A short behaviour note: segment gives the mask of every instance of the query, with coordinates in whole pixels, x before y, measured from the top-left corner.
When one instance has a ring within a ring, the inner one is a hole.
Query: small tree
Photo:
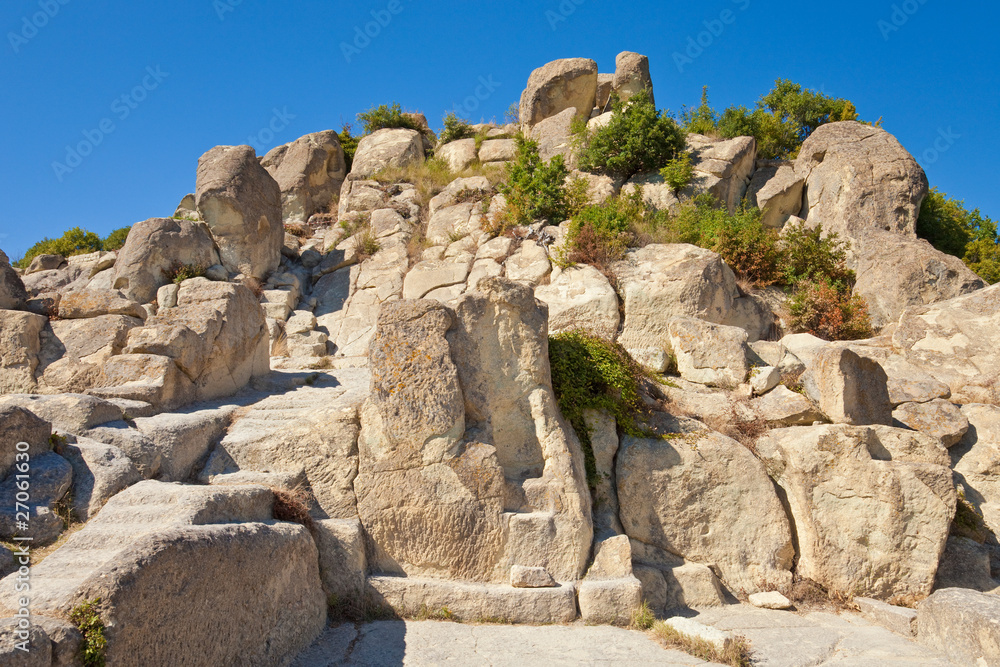
[[[404,114],[399,103],[394,102],[390,105],[379,105],[357,115],[358,119],[362,124],[365,134],[369,134],[382,129],[392,129],[396,128],[417,130],[421,130],[412,119]]]
[[[441,144],[449,143],[453,141],[475,137],[475,132],[467,121],[458,117],[454,112],[450,112],[443,118],[444,128],[440,135]]]
[[[569,172],[561,155],[557,155],[547,162],[541,160],[536,142],[520,135],[516,138],[517,156],[506,167],[506,183],[498,187],[507,200],[507,208],[501,228],[513,225],[529,224],[539,219],[560,222],[567,216],[567,198],[565,182]]]

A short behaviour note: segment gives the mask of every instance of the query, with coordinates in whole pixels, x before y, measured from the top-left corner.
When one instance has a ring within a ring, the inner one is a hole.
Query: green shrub
[[[686,109],[681,115],[684,130],[689,133],[704,135],[715,135],[718,123],[718,115],[714,109],[710,106],[708,96],[708,86],[704,86],[700,106],[692,109]]]
[[[626,102],[615,96],[612,117],[607,125],[588,135],[580,153],[580,168],[585,171],[608,174],[623,179],[627,179],[638,173],[657,171],[683,151],[685,144],[685,133],[670,116],[656,109],[647,91],[642,91]]]
[[[684,152],[677,157],[669,161],[665,167],[661,169],[660,173],[664,180],[675,192],[683,189],[689,185],[694,175],[694,171],[690,152]]]
[[[46,254],[60,255],[67,257],[95,252],[102,250],[102,241],[99,236],[80,227],[76,227],[69,230],[57,239],[45,238],[35,244],[30,248],[22,259],[17,262],[17,266],[21,268],[27,268],[36,256]]]
[[[504,231],[507,227],[529,224],[541,219],[557,222],[564,220],[567,214],[567,196],[565,182],[569,172],[564,163],[563,156],[557,155],[547,162],[541,160],[536,142],[519,135],[516,139],[517,157],[506,166],[506,183],[500,185],[499,190],[507,198],[507,207],[502,220],[491,229],[496,233]]]
[[[204,277],[206,269],[202,265],[182,264],[175,264],[171,271],[171,281],[175,284],[180,284],[186,280],[198,277]]]
[[[929,241],[938,250],[960,258],[976,273],[991,284],[1000,282],[1000,236],[998,236],[997,223],[982,215],[978,209],[971,211],[966,209],[963,201],[952,199],[934,187],[924,201],[917,222],[917,235]]]
[[[80,658],[85,667],[104,667],[106,660],[105,655],[107,643],[104,624],[99,615],[97,607],[102,601],[98,598],[90,601],[86,601],[73,608],[70,614],[70,620],[81,632],[83,639],[80,648]]]
[[[809,333],[826,340],[856,340],[869,338],[874,335],[865,301],[859,295],[851,295],[850,287],[827,280],[804,280],[797,285],[789,309],[791,316],[791,327],[795,333]]]
[[[353,159],[360,141],[360,137],[352,136],[352,127],[349,123],[345,123],[342,127],[342,131],[338,134],[338,138],[343,149],[345,157],[346,171],[349,173],[352,169]]]
[[[622,195],[608,199],[600,204],[587,206],[582,209],[572,217],[567,235],[566,246],[569,252],[567,259],[572,263],[590,264],[602,270],[606,269],[609,263],[621,259],[636,237],[636,230],[640,228],[642,219],[647,210],[640,191],[636,191],[631,195]]]
[[[595,459],[588,429],[583,411],[604,409],[616,419],[618,426],[624,433],[639,437],[643,435],[636,423],[636,417],[643,409],[640,391],[641,370],[619,344],[582,332],[577,331],[558,334],[549,338],[549,355],[553,387],[562,413],[577,433],[583,446],[588,482],[594,488],[598,481]]]
[[[413,119],[403,114],[401,107],[398,103],[394,102],[390,105],[379,105],[357,115],[359,122],[361,122],[366,135],[382,129],[391,129],[395,128],[421,130]]]
[[[112,231],[102,242],[102,249],[105,251],[113,251],[121,249],[124,245],[131,227],[124,227]]]
[[[855,280],[854,272],[846,268],[847,244],[841,241],[835,232],[823,238],[821,225],[810,230],[801,224],[783,229],[785,275],[787,284],[794,284],[803,280],[820,280],[825,279],[852,287]]]
[[[770,93],[760,99],[753,110],[741,106],[727,108],[718,120],[717,127],[718,133],[723,137],[753,136],[757,142],[758,157],[764,159],[791,158],[795,156],[805,139],[821,125],[832,122],[859,119],[854,104],[845,99],[832,98],[816,91],[806,89],[788,80],[779,79]]]
[[[441,144],[445,144],[453,141],[475,137],[475,132],[467,121],[458,117],[454,112],[451,112],[443,118],[444,128],[440,135]]]

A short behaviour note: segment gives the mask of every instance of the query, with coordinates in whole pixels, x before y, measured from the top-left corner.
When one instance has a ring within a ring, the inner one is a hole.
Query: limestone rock
[[[73,484],[72,488],[73,512],[78,520],[85,522],[95,516],[111,497],[132,485],[141,481],[142,477],[138,470],[124,453],[120,449],[85,438],[74,438],[75,442],[63,445],[60,449],[62,455],[73,468]]]
[[[654,100],[652,82],[649,71],[649,57],[632,52],[621,52],[616,58],[616,69],[612,84],[613,91],[619,95],[622,100],[626,101],[636,94],[644,90],[648,91],[651,101]]]
[[[544,567],[526,567],[518,565],[514,565],[511,569],[511,586],[515,588],[550,588],[558,585]]]
[[[360,522],[355,518],[349,519],[329,519],[316,521],[314,536],[319,553],[320,574],[324,591],[329,596],[336,596],[338,603],[360,606],[363,599],[367,565],[364,534]]]
[[[253,148],[246,146],[218,146],[205,153],[199,160],[196,190],[198,209],[201,217],[209,227],[218,246],[221,262],[212,262],[208,264],[220,263],[232,273],[242,274],[263,280],[279,266],[284,235],[282,220],[282,197],[279,185],[258,161]]]
[[[0,409],[10,406],[18,406],[27,410],[57,427],[61,431],[77,434],[102,424],[122,419],[122,409],[107,401],[91,396],[79,394],[62,394],[58,395],[10,395],[0,397]]]
[[[64,617],[79,600],[101,598],[100,615],[107,628],[107,659],[110,664],[279,664],[308,646],[325,625],[326,603],[320,585],[317,550],[305,527],[271,520],[272,492],[262,487],[206,487],[171,485],[153,481],[140,483],[113,497],[101,512],[59,549],[33,568],[32,609],[34,616]],[[0,582],[3,612],[11,613],[10,601],[15,599],[12,580]],[[184,604],[192,590],[200,591],[198,606]]]
[[[261,164],[272,176],[280,188],[282,200],[282,215],[285,222],[305,222],[315,213],[325,210],[338,195],[346,175],[346,165],[343,151],[337,134],[332,129],[303,136],[291,143],[274,148],[261,159]]]
[[[146,402],[162,410],[175,409],[190,402],[195,394],[194,387],[191,381],[170,357],[161,355],[139,354],[122,354],[110,358],[102,367],[95,388],[87,390],[89,394],[110,400],[117,399],[126,399]]]
[[[757,443],[757,448],[771,475],[784,492],[795,528],[798,545],[797,574],[822,584],[826,589],[884,599],[904,595],[926,595],[931,590],[940,557],[946,541],[956,501],[949,468],[926,461],[927,455],[888,450],[892,440],[880,437],[877,429],[840,425],[776,429]]]
[[[743,197],[746,193],[756,162],[756,141],[751,137],[739,137],[732,139],[716,141],[700,135],[693,134],[688,136],[688,148],[691,153],[694,178],[685,192],[690,195],[699,192],[707,192],[714,196],[733,213],[738,208]]]
[[[991,572],[991,547],[968,538],[950,535],[936,575],[935,589],[962,588],[995,593],[1000,592],[1000,583],[993,578]]]
[[[892,425],[892,415],[887,386],[888,378],[884,370],[878,363],[868,358],[860,356],[846,347],[830,346],[822,349],[816,356],[803,379],[803,385],[808,396],[815,401],[825,415],[834,423],[864,425],[873,424]]]
[[[576,107],[571,107],[539,122],[531,128],[530,138],[538,143],[539,156],[546,162],[558,155],[562,156],[566,165],[572,167],[576,164],[572,152],[572,143],[573,137],[572,126],[573,120],[580,114]]]
[[[175,218],[196,221],[200,220],[197,208],[196,197],[194,193],[189,193],[183,197],[181,201],[178,205],[172,217]]]
[[[887,604],[878,600],[862,597],[856,597],[852,600],[858,607],[862,615],[874,623],[906,637],[914,637],[917,633],[917,614],[916,610]]]
[[[134,301],[124,298],[121,293],[114,290],[87,290],[68,293],[61,298],[58,309],[59,317],[63,319],[74,319],[91,318],[106,315],[124,315],[143,320],[146,316],[146,312],[140,305]]]
[[[996,534],[1000,529],[1000,455],[995,444],[1000,441],[1000,407],[980,404],[970,404],[962,407],[962,413],[969,421],[970,427],[960,443],[949,450],[956,478],[964,487],[966,498],[984,518],[986,527]]]
[[[54,505],[63,498],[71,486],[73,471],[69,463],[56,453],[48,452],[33,458],[29,461],[30,487],[29,499],[23,502],[16,499],[23,489],[19,488],[16,474],[8,475],[0,484],[0,537],[8,541],[15,535],[32,537],[33,541],[43,545],[54,540],[64,529],[63,520],[53,511]],[[28,513],[28,528],[24,529],[19,523],[23,520],[17,516],[18,510]],[[14,471],[21,475],[21,471],[15,464]]]
[[[14,310],[23,308],[28,296],[21,278],[12,268],[6,255],[0,250],[0,309]]]
[[[958,664],[977,665],[1000,665],[1000,629],[996,620],[1000,617],[1000,597],[965,589],[951,588],[937,591],[917,606],[917,637],[919,642],[940,651]]]
[[[953,403],[994,403],[996,399],[991,386],[1000,370],[1000,356],[996,355],[998,333],[1000,329],[1000,284],[938,304],[910,308],[900,318],[899,323],[892,335],[893,348],[909,362],[950,387]]]
[[[783,509],[762,464],[742,445],[716,432],[679,439],[660,440],[625,437],[618,455],[617,478],[622,524],[629,537],[694,561],[713,563],[727,587],[736,592],[753,593],[790,585],[793,550],[790,529]],[[756,518],[751,524],[740,518],[751,514]]]
[[[525,240],[521,246],[504,264],[505,274],[508,279],[532,286],[538,285],[551,272],[552,266],[545,247],[531,240]]]
[[[424,159],[424,146],[420,132],[408,129],[383,129],[361,138],[352,163],[351,177],[357,179],[369,178],[378,172],[390,167],[404,167],[412,163],[421,163]]]
[[[734,388],[746,380],[749,369],[748,358],[747,333],[742,329],[717,325],[697,319],[679,317],[671,319],[667,327],[667,340],[669,348],[676,357],[678,369],[682,377],[689,381],[726,388]]]
[[[67,262],[64,256],[56,254],[41,254],[34,257],[28,267],[25,271],[25,275],[28,275],[44,271],[58,270],[67,266]]]
[[[148,319],[144,327],[131,330],[125,353],[170,356],[195,386],[194,400],[206,400],[231,395],[242,388],[253,378],[268,373],[268,334],[263,314],[252,292],[242,285],[212,282],[205,279],[194,279],[183,282],[177,295],[178,305]]]
[[[606,110],[609,103],[611,94],[613,91],[613,87],[615,76],[614,74],[604,74],[598,73],[598,79],[597,96],[595,108],[602,111]]]
[[[504,162],[512,160],[516,158],[516,142],[512,139],[496,139],[483,141],[479,151],[479,159],[482,163],[499,162]]]
[[[769,424],[777,424],[786,426],[805,425],[810,425],[817,421],[821,421],[825,418],[818,409],[806,396],[792,391],[783,385],[780,385],[771,391],[752,402],[756,410]]]
[[[472,255],[465,254],[457,257],[420,262],[413,266],[404,280],[403,293],[403,299],[419,299],[440,288],[458,285],[464,285],[471,269],[473,259]]]
[[[960,442],[969,428],[969,421],[962,413],[960,408],[949,402],[942,399],[936,399],[925,403],[906,403],[899,406],[892,413],[893,419],[909,428],[932,436],[941,440],[945,447],[950,447]]]
[[[606,277],[590,265],[579,265],[564,269],[554,268],[549,284],[535,287],[535,297],[548,305],[550,334],[583,329],[607,339],[615,339],[620,323],[619,303],[617,295]]]
[[[205,225],[189,221],[164,218],[154,218],[135,224],[131,229],[125,244],[121,250],[114,268],[114,288],[120,290],[129,298],[140,303],[147,303],[156,298],[157,291],[160,287],[171,283],[174,271],[179,267],[187,265],[205,268],[219,263],[219,257],[211,234]]]
[[[438,148],[435,155],[446,162],[453,173],[457,173],[463,171],[473,164],[478,158],[475,146],[475,139],[472,138],[453,141]]]
[[[36,387],[35,371],[39,363],[38,355],[41,349],[40,335],[47,322],[47,318],[30,313],[8,310],[0,310],[0,394],[11,393],[31,393]]]
[[[982,289],[986,284],[959,259],[936,250],[926,240],[905,238],[884,232],[873,233],[856,247],[857,281],[853,292],[866,299],[873,326],[880,328],[896,321],[907,308],[934,304]]]
[[[929,190],[926,176],[914,158],[885,130],[853,121],[825,124],[814,131],[802,146],[795,164],[796,175],[805,179],[805,193],[801,218],[821,223],[825,233],[837,232],[841,238],[850,240],[862,238],[877,230],[886,231],[913,239],[920,205]]]
[[[4,479],[12,470],[17,458],[17,444],[24,442],[28,444],[29,461],[51,450],[50,438],[52,434],[51,424],[24,408],[14,405],[0,404],[0,480]]]
[[[774,591],[762,592],[749,595],[749,603],[755,607],[767,609],[783,610],[791,608],[792,604],[786,597],[779,592]]]
[[[570,108],[575,108],[582,118],[587,119],[596,102],[598,67],[593,60],[581,58],[572,58],[553,61],[533,71],[529,78],[526,88],[521,97],[519,116],[522,124],[530,128],[542,121]]]
[[[754,172],[746,193],[749,205],[759,208],[762,213],[761,223],[766,227],[774,229],[782,229],[791,216],[797,216],[802,208],[804,179],[795,173],[794,166],[788,163],[780,163],[760,168]]]

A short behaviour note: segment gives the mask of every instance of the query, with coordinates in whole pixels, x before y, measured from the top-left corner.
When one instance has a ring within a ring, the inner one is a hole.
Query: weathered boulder
[[[453,310],[433,301],[405,301],[383,306],[371,348],[372,392],[361,411],[360,464],[355,486],[360,518],[376,547],[375,571],[508,583],[512,566],[543,567],[558,581],[574,580],[582,576],[591,541],[590,507],[579,444],[558,413],[549,377],[545,315],[529,289],[496,277],[480,281],[479,290],[460,297]]]
[[[243,285],[211,282],[200,277],[182,282],[178,294],[176,307],[164,310],[147,320],[145,326],[130,331],[125,354],[161,355],[173,359],[194,385],[195,393],[189,400],[205,400],[231,395],[244,387],[253,378],[269,372],[268,335],[265,319],[253,293]]]
[[[122,419],[122,409],[114,404],[96,397],[78,394],[38,395],[16,394],[0,397],[0,409],[10,406],[17,406],[30,411],[39,417],[49,422],[61,431],[71,433],[79,433],[102,424]]]
[[[1000,369],[1000,357],[996,354],[1000,333],[1000,284],[941,303],[910,308],[900,318],[899,323],[892,335],[893,348],[909,362],[950,387],[954,403],[993,403],[997,401],[993,386]]]
[[[907,447],[898,447],[892,435],[895,430],[836,425],[776,429],[757,442],[757,449],[774,481],[783,489],[797,539],[797,575],[814,580],[830,591],[886,599],[896,596],[925,595],[931,591],[938,564],[946,542],[957,498],[948,467],[928,461],[940,461],[940,443],[931,438],[914,439],[905,431]]]
[[[219,257],[211,234],[205,225],[190,221],[167,218],[155,218],[134,224],[115,264],[113,286],[135,302],[146,303],[153,301],[159,288],[172,282],[174,272],[180,267],[189,266],[206,268],[219,263]]]
[[[801,217],[811,222],[819,222],[827,233],[835,232],[849,240],[864,238],[876,231],[886,231],[913,239],[916,235],[916,223],[921,203],[929,190],[926,175],[916,161],[891,134],[879,128],[853,121],[824,124],[811,134],[801,148],[795,164],[796,175],[805,179],[805,193]]]
[[[756,162],[756,141],[751,137],[739,137],[732,139],[717,141],[701,135],[693,134],[687,137],[687,149],[691,152],[694,175],[692,182],[684,192],[689,195],[704,192],[714,195],[731,213],[735,212],[747,191]]]
[[[324,211],[338,195],[347,173],[344,155],[337,133],[332,129],[303,136],[293,142],[272,149],[261,160],[261,164],[275,180],[280,188],[282,200],[282,214],[285,222],[305,222],[315,213]]]
[[[100,290],[86,289],[63,295],[59,302],[58,315],[60,319],[82,319],[98,317],[105,315],[123,315],[137,318],[141,320],[145,319],[147,314],[140,304],[124,297],[121,292],[114,290]]]
[[[197,204],[200,217],[209,227],[219,250],[220,263],[233,274],[242,274],[262,280],[279,266],[284,235],[281,189],[278,184],[261,164],[251,146],[218,146],[205,153],[199,160],[196,185]]]
[[[100,598],[98,612],[106,627],[106,661],[121,664],[278,665],[308,646],[325,625],[326,603],[320,584],[317,548],[304,526],[272,521],[273,492],[260,486],[204,487],[144,481],[113,497],[101,512],[59,549],[33,568],[32,613],[38,617],[65,617],[78,602]],[[0,581],[0,610],[11,615],[15,598],[13,577]],[[199,591],[197,605],[190,605],[190,591]]]
[[[779,385],[771,391],[753,401],[754,410],[768,423],[786,426],[805,425],[810,425],[817,421],[823,421],[824,417],[817,407],[803,394],[792,391],[783,385]]]
[[[624,437],[618,456],[617,481],[622,523],[628,537],[690,560],[713,564],[727,587],[735,593],[750,593],[784,588],[790,585],[794,551],[788,520],[763,465],[742,445],[718,433],[707,432],[668,440]],[[751,515],[755,518],[751,523],[744,519]]]
[[[87,390],[88,394],[108,399],[126,399],[146,402],[161,410],[171,410],[185,405],[194,400],[195,392],[191,381],[171,358],[163,355],[137,354],[123,354],[111,357],[102,366],[94,387]]]
[[[113,356],[121,353],[127,342],[128,331],[143,324],[138,318],[122,315],[105,315],[92,318],[73,320],[53,320],[41,333],[41,347],[38,370],[39,390],[48,393],[84,393],[97,384],[102,365]]]
[[[49,271],[61,269],[67,267],[67,261],[66,257],[56,254],[41,254],[34,257],[25,272],[25,276],[45,271]]]
[[[552,267],[546,248],[542,245],[532,240],[527,240],[504,262],[505,276],[510,279],[532,287],[540,284],[551,271]]]
[[[51,450],[50,438],[52,433],[52,425],[32,412],[19,406],[0,404],[0,480],[4,479],[12,470],[17,458],[17,444],[24,442],[28,444],[27,452],[29,461]]]
[[[26,467],[20,461],[13,466],[14,474],[9,474],[0,484],[0,537],[9,541],[14,535],[31,537],[34,542],[44,544],[53,541],[65,528],[62,518],[55,513],[54,507],[68,492],[72,482],[73,470],[67,460],[53,452],[46,452],[30,459]],[[25,490],[18,478],[21,474],[30,474],[28,498],[24,499]],[[28,513],[26,522],[23,513]]]
[[[506,162],[515,159],[517,152],[515,139],[491,139],[483,142],[479,152],[479,158],[482,163],[499,162]]]
[[[439,260],[428,260],[420,262],[413,266],[405,278],[403,288],[403,299],[420,299],[439,289],[459,285],[463,289],[474,259],[472,255],[466,253],[455,257],[450,257]]]
[[[613,89],[615,74],[606,74],[598,73],[597,95],[595,107],[603,111],[607,109]]]
[[[1000,408],[994,405],[968,404],[961,407],[963,416],[968,419],[970,426],[960,442],[949,450],[957,483],[961,483],[964,488],[966,498],[983,517],[987,528],[995,534],[1000,532],[1000,454],[996,445],[1000,440]]]
[[[649,71],[649,58],[640,54],[626,51],[619,54],[616,58],[616,69],[612,83],[613,92],[617,93],[623,101],[628,101],[631,97],[644,90],[648,91],[650,99],[655,104],[653,93],[653,86]]]
[[[28,294],[20,277],[10,264],[6,255],[0,250],[0,309],[16,310],[24,307]]]
[[[548,161],[557,155],[563,156],[565,163],[572,167],[575,163],[573,152],[573,138],[572,125],[574,120],[579,114],[577,107],[571,107],[539,122],[532,127],[530,133],[530,138],[538,143],[539,155],[543,161]]]
[[[553,270],[549,283],[535,288],[535,297],[548,305],[550,334],[574,330],[585,330],[610,340],[616,337],[620,323],[620,318],[618,297],[607,278],[592,266],[584,264],[563,269],[558,267]]]
[[[633,575],[631,547],[628,536],[620,535],[595,544],[595,553],[594,560],[579,588],[579,601],[582,620],[590,624],[604,624],[627,625],[640,605],[642,598],[642,583]]]
[[[378,172],[390,167],[404,167],[412,163],[421,163],[424,159],[424,146],[422,136],[419,131],[407,129],[383,129],[361,138],[352,163],[351,177],[355,179],[364,179],[369,178]]]
[[[843,424],[866,425],[873,424],[892,425],[892,410],[887,387],[888,377],[884,370],[876,361],[859,355],[847,347],[827,346],[816,354],[803,378],[805,392],[831,421]]]
[[[801,213],[804,179],[796,174],[793,164],[782,162],[762,166],[758,166],[751,179],[746,194],[749,205],[759,208],[762,214],[761,223],[767,228],[782,229],[791,216]]]
[[[960,442],[969,428],[969,422],[959,407],[948,401],[941,399],[936,399],[925,403],[905,403],[898,406],[892,413],[893,419],[906,427],[937,438],[947,447],[953,446]]]
[[[1000,597],[993,595],[960,588],[950,588],[937,591],[917,606],[917,638],[919,642],[940,651],[958,664],[996,666],[1000,664]]]
[[[595,61],[582,58],[572,58],[553,61],[533,71],[529,78],[526,89],[522,94],[520,104],[520,119],[522,124],[529,128],[569,108],[575,108],[578,115],[582,118],[587,119],[596,102],[598,69]]]
[[[478,158],[476,150],[476,140],[471,138],[453,141],[438,148],[435,153],[435,156],[446,162],[453,173],[458,173],[465,170],[475,162]]]
[[[189,193],[182,198],[175,211],[172,217],[175,218],[197,221],[200,219],[197,209],[196,197],[194,193]]]
[[[119,448],[80,437],[73,437],[74,442],[64,444],[59,447],[59,452],[69,463],[73,471],[72,498],[73,502],[72,509],[74,515],[79,521],[86,522],[96,515],[110,498],[132,485],[142,481],[142,476],[130,459]]]
[[[319,553],[320,574],[324,591],[328,597],[335,596],[337,601],[345,605],[359,605],[363,598],[367,565],[364,531],[357,517],[346,519],[327,519],[314,522],[315,529],[314,536]]]
[[[935,589],[954,588],[965,588],[985,592],[1000,592],[1000,583],[992,578],[991,557],[991,547],[966,537],[960,537],[953,534],[949,538],[936,575]]]
[[[629,251],[625,259],[612,265],[611,269],[617,280],[617,289],[624,303],[624,325],[619,341],[632,353],[647,356],[652,352],[665,350],[668,324],[672,317],[692,317],[727,326],[739,326],[747,330],[749,340],[757,340],[769,329],[771,322],[758,315],[748,316],[752,309],[746,298],[740,297],[734,273],[716,253],[687,244],[652,244],[640,249]]]
[[[47,322],[46,317],[25,312],[6,310],[0,310],[0,394],[11,393],[31,393],[36,387],[35,372],[39,364],[39,354],[41,350],[41,333]]]
[[[667,327],[667,343],[676,360],[681,377],[692,382],[732,389],[745,382],[749,371],[747,333],[743,329],[718,325],[695,318],[679,317],[670,320]]]
[[[873,326],[880,328],[893,322],[908,308],[938,303],[982,289],[987,284],[959,259],[936,250],[926,240],[906,238],[883,232],[870,234],[864,241],[857,244],[855,253],[857,278],[854,293],[863,297],[868,305]]]

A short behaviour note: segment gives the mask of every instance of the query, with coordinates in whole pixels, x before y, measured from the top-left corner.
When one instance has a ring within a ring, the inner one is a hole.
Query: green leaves
[[[602,173],[626,180],[636,174],[658,170],[683,151],[685,144],[684,132],[675,121],[663,112],[657,111],[646,90],[623,102],[617,97],[614,101],[612,118],[608,124],[589,135],[580,153],[580,170],[596,173]]]
[[[567,217],[567,196],[565,182],[569,172],[564,163],[562,156],[556,156],[547,162],[541,160],[536,142],[519,135],[516,139],[517,153],[515,160],[507,165],[507,182],[498,188],[507,199],[507,223],[514,225],[530,224],[541,218],[559,223]]]
[[[458,117],[454,112],[450,112],[443,118],[444,128],[440,135],[441,144],[445,144],[457,140],[471,138],[475,136],[475,132],[467,121]]]
[[[357,115],[358,120],[363,124],[364,134],[369,134],[382,129],[396,128],[421,130],[410,117],[403,114],[399,103],[394,102],[390,105],[379,105]]]
[[[978,209],[969,212],[962,201],[950,198],[935,187],[923,202],[917,224],[917,234],[931,243],[934,247],[942,252],[961,258],[971,270],[991,284],[1000,282],[1000,240],[996,222],[982,215]]]

